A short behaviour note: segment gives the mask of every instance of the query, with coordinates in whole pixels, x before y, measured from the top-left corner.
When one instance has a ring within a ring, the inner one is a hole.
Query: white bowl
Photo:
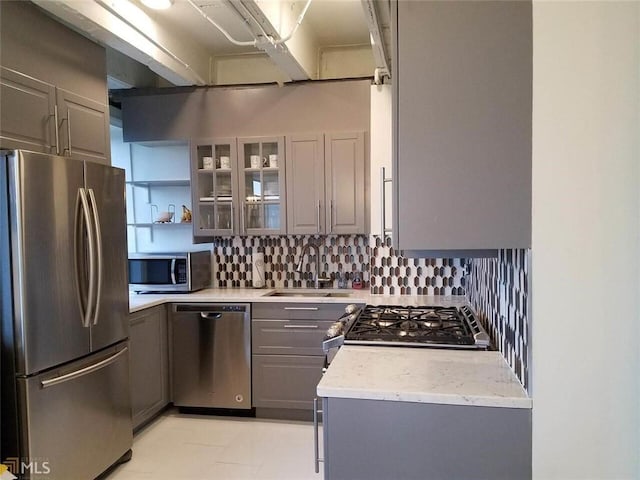
[[[171,222],[172,218],[173,218],[174,212],[160,212],[156,220],[157,223],[166,223]]]

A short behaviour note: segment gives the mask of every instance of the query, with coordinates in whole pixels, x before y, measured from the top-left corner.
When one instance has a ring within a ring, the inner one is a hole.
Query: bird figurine
[[[182,205],[182,212],[181,223],[191,223],[192,219],[192,213],[190,209],[189,209],[184,205]]]

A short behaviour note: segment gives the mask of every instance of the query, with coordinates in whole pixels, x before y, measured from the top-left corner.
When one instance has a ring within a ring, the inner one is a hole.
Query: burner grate
[[[365,343],[386,342],[406,344],[448,345],[471,346],[475,344],[474,336],[464,316],[454,307],[408,307],[386,306],[366,306],[347,333],[346,340]]]

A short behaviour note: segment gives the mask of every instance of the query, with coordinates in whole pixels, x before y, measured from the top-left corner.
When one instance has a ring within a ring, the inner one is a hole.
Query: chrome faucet
[[[303,273],[303,263],[305,252],[308,256],[310,249],[315,249],[316,254],[315,259],[315,267],[314,288],[319,289],[321,283],[326,283],[332,281],[326,277],[320,277],[320,251],[319,246],[309,241],[303,248],[299,261],[296,267],[296,271],[299,273]]]

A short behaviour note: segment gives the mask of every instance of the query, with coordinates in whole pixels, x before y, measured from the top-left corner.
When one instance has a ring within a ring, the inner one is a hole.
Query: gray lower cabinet
[[[363,132],[344,132],[340,133],[287,135],[287,170],[288,222],[287,229],[289,234],[361,234],[366,233],[367,206],[365,196],[365,145]]]
[[[406,250],[465,250],[531,247],[531,137],[532,97],[532,2],[477,1],[393,1],[395,50],[393,56],[393,111],[394,145],[393,184],[394,248]]]
[[[133,423],[134,429],[140,426],[161,411],[170,402],[169,364],[167,326],[167,308],[163,305],[139,311],[130,315],[130,350],[131,354],[130,369]]]
[[[329,326],[339,318],[344,311],[345,305],[341,304],[267,303],[255,303],[252,308],[253,315],[252,326],[252,387],[253,403],[258,416],[304,419],[311,420],[316,388],[321,377],[325,358],[322,349],[322,342]]]
[[[324,480],[453,479],[495,480],[528,479],[532,478],[531,463],[531,409],[523,409],[451,405],[337,398],[323,398]]]
[[[263,355],[253,355],[252,359],[253,381],[253,405],[258,408],[293,409],[309,410],[313,409],[313,401],[317,385],[321,378],[324,361],[324,356]]]

